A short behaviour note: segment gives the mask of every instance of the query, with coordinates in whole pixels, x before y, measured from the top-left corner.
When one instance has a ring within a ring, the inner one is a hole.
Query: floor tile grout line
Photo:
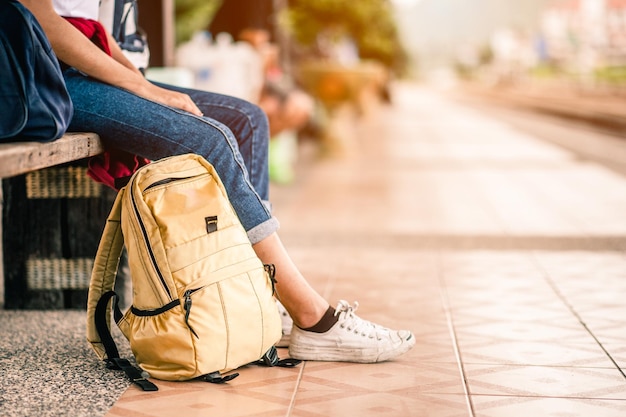
[[[542,272],[543,277],[554,292],[561,301],[570,311],[602,350],[613,364],[620,374],[626,379],[626,374],[616,361],[604,346],[602,342],[598,339],[584,321],[580,315],[561,292],[556,283],[549,275],[547,271],[537,258],[535,253],[531,251],[531,258],[535,264],[535,266]]]
[[[475,417],[475,412],[473,402],[469,390],[466,372],[462,361],[462,357],[451,312],[451,308],[444,277],[443,275],[442,262],[441,263],[442,256],[440,252],[439,261],[439,274],[438,272],[440,294],[446,318],[447,325],[449,330],[450,336],[452,340],[454,352],[456,358],[459,371],[463,380],[463,389],[466,400],[467,407],[471,417]]]
[[[303,378],[304,371],[306,366],[306,361],[302,361],[302,365],[299,372],[290,401],[285,417],[289,417],[291,416],[295,406],[295,403],[298,390]]]
[[[626,402],[626,399],[622,398],[589,397],[581,396],[573,396],[551,395],[512,395],[492,393],[477,393],[473,396],[480,397],[490,397],[513,398],[538,399],[555,399],[583,401],[607,401],[622,402]]]

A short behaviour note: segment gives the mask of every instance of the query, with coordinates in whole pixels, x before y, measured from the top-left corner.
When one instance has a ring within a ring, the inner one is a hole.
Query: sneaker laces
[[[356,334],[360,334],[365,337],[374,338],[381,340],[383,335],[388,335],[390,331],[386,328],[358,317],[355,313],[358,308],[359,304],[356,300],[353,306],[344,300],[340,300],[336,308],[335,315],[339,317],[338,320],[340,327]]]

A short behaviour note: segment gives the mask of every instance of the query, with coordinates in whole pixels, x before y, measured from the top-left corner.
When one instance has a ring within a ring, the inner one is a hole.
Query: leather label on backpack
[[[205,221],[207,234],[210,234],[217,231],[217,216],[207,216],[209,217],[205,217]]]

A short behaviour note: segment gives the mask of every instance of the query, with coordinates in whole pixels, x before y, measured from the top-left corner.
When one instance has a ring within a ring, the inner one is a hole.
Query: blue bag
[[[60,138],[66,131],[73,115],[73,106],[65,85],[59,63],[41,27],[31,12],[15,0],[0,0],[0,142],[29,141],[50,141]]]

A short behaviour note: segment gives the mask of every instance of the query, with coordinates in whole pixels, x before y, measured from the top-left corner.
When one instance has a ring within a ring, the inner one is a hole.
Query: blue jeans
[[[85,76],[73,69],[69,69],[64,72],[66,84],[74,105],[74,114],[69,130],[94,132],[99,134],[106,147],[120,149],[153,160],[185,153],[195,153],[201,155],[214,166],[225,187],[231,202],[252,243],[257,243],[277,230],[279,224],[269,211],[268,145],[269,133],[266,115],[256,105],[237,98],[207,92],[162,85],[167,88],[184,92],[190,96],[205,116],[201,117],[142,98],[122,89],[105,84]]]

